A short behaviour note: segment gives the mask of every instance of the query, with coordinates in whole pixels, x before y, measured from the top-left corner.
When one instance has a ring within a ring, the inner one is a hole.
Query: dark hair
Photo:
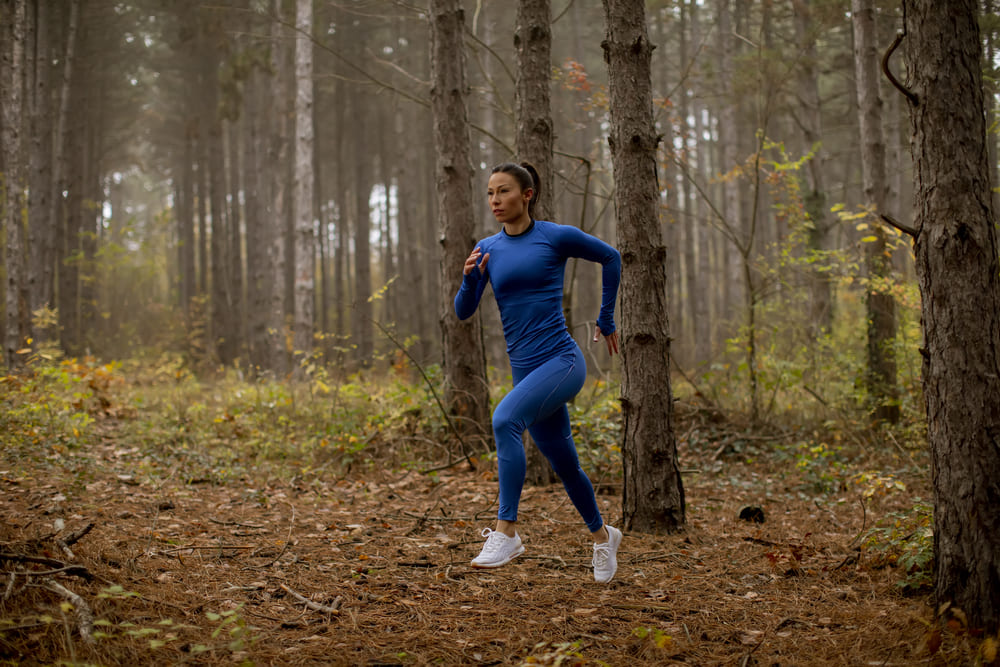
[[[529,216],[534,220],[534,209],[540,193],[540,178],[534,166],[527,162],[523,162],[519,164],[511,162],[505,162],[497,165],[492,168],[490,173],[506,173],[512,175],[518,183],[522,190],[531,189],[533,193],[528,205]]]

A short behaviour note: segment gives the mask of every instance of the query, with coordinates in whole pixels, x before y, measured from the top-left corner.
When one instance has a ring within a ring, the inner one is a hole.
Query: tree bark
[[[987,157],[980,35],[977,0],[909,0],[905,26],[909,90],[915,96],[911,102],[911,151],[914,165],[916,270],[921,293],[924,343],[923,380],[934,491],[934,573],[937,602],[962,609],[971,627],[995,634],[1000,624],[1000,453],[1000,270]]]
[[[25,271],[24,217],[25,190],[24,167],[22,159],[24,100],[25,52],[27,9],[25,0],[4,0],[0,13],[3,17],[2,68],[0,103],[2,107],[2,131],[0,135],[0,144],[3,148],[3,161],[5,253],[5,299],[4,358],[8,371],[18,370],[23,364],[23,356],[18,353],[29,334],[28,292]]]
[[[874,419],[895,424],[899,418],[899,399],[896,377],[897,368],[893,346],[896,334],[895,303],[886,283],[892,277],[892,263],[884,229],[877,215],[887,211],[889,193],[886,164],[886,147],[882,123],[883,105],[879,90],[879,51],[876,40],[875,8],[872,0],[852,0],[852,19],[854,31],[855,71],[859,107],[858,114],[861,139],[861,163],[864,198],[871,211],[867,218],[870,229],[876,239],[865,244],[868,275],[866,302],[868,327],[867,338],[867,365],[866,382]]]
[[[295,261],[294,277],[294,351],[308,357],[312,353],[315,318],[314,312],[316,235],[314,222],[313,169],[313,59],[311,35],[312,31],[312,0],[296,0],[295,72],[296,90],[295,105],[296,127],[295,142],[294,181]]]
[[[554,135],[550,101],[551,51],[550,4],[548,0],[518,0],[514,39],[517,56],[517,75],[515,98],[515,147],[519,160],[530,162],[537,170],[540,178],[539,197],[535,204],[535,218],[542,220],[553,220],[553,147]],[[524,438],[526,450],[526,484],[543,485],[556,482],[557,478],[547,460],[533,443],[530,434],[525,433]]]
[[[659,139],[653,125],[650,60],[653,47],[648,40],[643,0],[603,0],[607,34],[602,46],[608,68],[611,127],[609,138],[615,182],[615,206],[618,219],[618,244],[622,259],[621,299],[623,444],[624,474],[623,508],[625,528],[665,534],[680,529],[685,520],[684,492],[678,467],[669,368],[670,343],[665,300],[665,250],[658,218],[658,192],[655,157]]]
[[[41,307],[54,307],[54,291],[55,229],[52,205],[53,109],[51,101],[51,65],[50,22],[49,3],[39,0],[31,2],[34,13],[34,39],[30,47],[33,51],[30,95],[31,99],[31,142],[29,162],[28,244],[30,256],[28,273],[29,309],[32,313]],[[36,330],[32,335],[39,340],[50,340],[55,332]]]
[[[464,31],[464,14],[460,0],[430,0],[430,28],[432,77],[431,102],[436,150],[435,179],[439,205],[441,253],[441,277],[439,301],[445,376],[445,404],[465,442],[476,439],[476,449],[487,451],[492,443],[485,355],[479,318],[475,316],[460,322],[453,312],[453,300],[462,282],[462,265],[475,243],[475,212],[472,193],[471,143],[467,107],[466,61],[463,47]]]
[[[822,117],[822,105],[819,89],[819,56],[816,46],[818,28],[812,14],[811,0],[793,0],[796,33],[801,59],[797,69],[797,82],[796,87],[800,105],[800,113],[804,153],[816,149],[815,155],[807,162],[805,172],[804,205],[812,225],[809,236],[809,247],[821,254],[830,249],[830,238],[833,227],[827,216],[827,195],[825,182],[826,164],[826,154],[820,142],[823,136]],[[815,338],[831,331],[833,323],[833,291],[829,271],[815,270],[809,278],[812,296],[809,321],[810,335]]]

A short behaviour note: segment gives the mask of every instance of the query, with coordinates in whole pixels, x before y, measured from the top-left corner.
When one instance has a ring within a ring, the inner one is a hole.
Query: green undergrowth
[[[164,356],[155,360],[103,362],[90,358],[56,360],[34,359],[25,374],[0,377],[0,473],[9,478],[48,475],[66,496],[84,495],[90,482],[108,474],[140,487],[168,482],[221,485],[266,479],[309,483],[379,469],[429,471],[463,460],[462,451],[436,401],[442,393],[440,367],[425,368],[425,376],[402,364],[336,378],[323,367],[307,367],[304,380],[246,379],[233,369],[202,378],[191,372],[179,357]],[[904,412],[904,423],[893,428],[866,426],[863,411],[809,409],[789,418],[752,423],[743,415],[706,405],[678,382],[674,422],[682,469],[743,491],[761,483],[762,476],[728,471],[733,463],[780,481],[804,502],[825,505],[861,500],[874,519],[858,542],[874,563],[901,568],[901,588],[914,591],[925,588],[932,568],[930,512],[911,485],[928,476],[919,423]],[[597,483],[621,483],[622,416],[617,383],[592,378],[569,407],[581,464]],[[510,378],[492,371],[494,403],[509,390]],[[481,465],[493,465],[490,453],[480,452]],[[719,381],[706,374],[701,381]]]

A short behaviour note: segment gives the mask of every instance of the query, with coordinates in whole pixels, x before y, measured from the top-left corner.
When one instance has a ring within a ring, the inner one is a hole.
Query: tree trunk
[[[796,36],[801,57],[797,69],[796,89],[800,105],[799,122],[802,130],[803,154],[816,148],[816,153],[806,164],[803,196],[806,212],[812,225],[809,236],[809,245],[811,250],[821,253],[830,250],[830,235],[833,225],[828,221],[825,185],[825,152],[819,144],[823,135],[822,122],[822,111],[819,87],[819,58],[816,45],[818,27],[812,15],[811,0],[793,0]],[[810,272],[809,283],[811,294],[809,325],[810,335],[815,338],[831,331],[833,320],[833,294],[830,273],[821,269]],[[820,263],[825,265],[825,260],[821,258]]]
[[[264,73],[255,67],[249,74],[244,96],[243,140],[245,159],[246,213],[245,217],[247,258],[246,301],[247,341],[250,365],[258,373],[269,368],[270,362],[268,326],[268,315],[270,304],[270,278],[268,268],[269,229],[275,218],[270,207],[270,179],[267,169],[269,130]]]
[[[31,87],[28,93],[31,97],[31,142],[29,164],[28,242],[30,257],[28,272],[29,308],[32,313],[41,307],[54,307],[54,246],[56,233],[52,205],[53,108],[51,102],[51,70],[50,21],[49,4],[41,0],[31,2],[34,12],[34,30]],[[54,331],[33,331],[34,337],[41,340],[52,339]]]
[[[938,604],[961,608],[971,627],[996,634],[1000,620],[1000,461],[997,447],[1000,427],[1000,270],[987,159],[981,52],[976,0],[910,0],[905,28],[911,101],[911,151],[914,165],[916,270],[922,299],[923,349],[923,380],[934,491],[934,524],[935,591]]]
[[[479,318],[473,317],[461,322],[454,314],[452,303],[462,283],[462,265],[475,243],[475,211],[472,192],[471,142],[468,123],[467,107],[466,60],[463,46],[464,18],[460,0],[430,0],[431,63],[432,67],[431,109],[434,121],[434,138],[437,149],[435,174],[441,225],[441,279],[439,301],[446,388],[445,403],[466,444],[475,438],[478,451],[488,451],[492,439],[485,355]]]
[[[26,0],[4,0],[0,13],[3,18],[2,66],[0,102],[2,106],[2,131],[0,135],[0,144],[3,148],[3,161],[5,253],[5,294],[4,359],[8,371],[15,371],[23,365],[23,356],[18,353],[29,334],[28,292],[25,270],[24,215],[25,180],[22,158],[22,132],[24,111]]]
[[[517,74],[515,101],[515,147],[519,160],[530,162],[538,171],[540,180],[539,197],[535,204],[536,219],[553,220],[553,125],[550,100],[551,56],[550,4],[548,0],[518,0],[514,43],[517,54]],[[524,435],[527,464],[525,483],[535,485],[554,484],[558,479],[547,460],[533,443],[529,433]]]
[[[52,209],[51,218],[55,234],[54,247],[54,265],[57,273],[54,279],[53,291],[57,291],[58,324],[60,328],[59,338],[63,349],[69,351],[66,345],[74,326],[76,266],[66,263],[70,252],[75,250],[76,233],[69,226],[69,207],[65,194],[69,190],[68,180],[69,172],[68,165],[70,150],[68,143],[69,133],[69,112],[72,95],[72,83],[76,58],[80,0],[70,0],[70,9],[67,20],[65,46],[61,54],[61,79],[59,83],[58,108],[54,141],[52,182],[53,188],[51,200]]]
[[[227,137],[229,182],[228,186],[229,202],[227,213],[227,263],[226,267],[227,295],[229,302],[227,330],[231,353],[244,359],[242,363],[246,363],[245,351],[246,343],[243,300],[243,264],[240,199],[241,193],[246,193],[246,189],[241,186],[240,132],[239,128],[240,119],[236,117],[227,121]]]
[[[291,91],[288,80],[289,58],[286,43],[288,31],[279,21],[272,26],[271,61],[273,103],[266,101],[269,133],[269,157],[267,166],[270,213],[270,219],[263,222],[267,235],[268,254],[266,275],[269,282],[267,318],[267,333],[269,353],[269,369],[279,376],[285,375],[290,367],[286,339],[286,294],[287,270],[286,231],[288,227],[289,197],[287,182],[289,174],[288,138],[291,132],[288,99]],[[282,0],[273,0],[272,10],[276,16],[282,17]]]
[[[653,124],[650,60],[653,47],[647,37],[643,0],[603,0],[607,34],[602,46],[608,68],[611,127],[609,138],[615,182],[615,204],[618,220],[618,243],[622,258],[621,300],[623,445],[624,473],[623,507],[625,528],[658,533],[677,531],[685,521],[684,493],[677,461],[669,367],[670,344],[665,299],[665,253],[657,212],[656,151],[659,140]]]
[[[314,226],[313,195],[313,59],[311,35],[312,29],[312,0],[297,0],[296,8],[295,71],[296,90],[295,105],[296,123],[294,173],[295,266],[294,275],[294,351],[309,357],[313,348],[314,320],[316,235]]]
[[[210,358],[218,360],[222,365],[229,365],[235,358],[235,333],[231,329],[228,271],[228,237],[225,213],[225,170],[222,122],[219,113],[219,83],[218,78],[219,54],[215,42],[218,38],[217,27],[212,19],[203,18],[200,27],[201,47],[202,87],[203,103],[201,123],[202,159],[200,166],[206,173],[199,182],[208,186],[208,193],[199,193],[200,199],[207,199],[210,220],[209,243],[211,309],[211,333],[209,349]]]
[[[882,101],[879,91],[879,51],[876,40],[875,10],[873,0],[852,0],[852,18],[854,30],[855,67],[861,141],[861,161],[864,198],[871,211],[866,220],[876,239],[866,243],[866,259],[869,279],[866,291],[866,301],[868,326],[866,383],[875,420],[896,423],[899,418],[899,409],[894,344],[896,333],[895,303],[887,283],[892,274],[891,254],[887,246],[885,231],[877,215],[887,211],[888,185],[886,163],[886,148],[882,123]]]
[[[354,227],[353,231],[354,247],[355,276],[352,310],[352,332],[356,348],[356,361],[366,366],[372,362],[374,353],[373,305],[370,299],[372,295],[371,252],[370,234],[371,230],[370,199],[373,167],[370,153],[371,149],[366,140],[370,119],[366,116],[358,95],[353,95],[355,117],[352,122],[353,150],[353,193]]]

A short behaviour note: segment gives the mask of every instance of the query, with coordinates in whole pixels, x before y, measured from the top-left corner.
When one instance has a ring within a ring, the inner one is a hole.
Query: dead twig
[[[291,533],[294,526],[296,514],[294,505],[287,503],[291,508],[292,513],[286,538],[279,553],[269,562],[262,567],[269,567],[275,564],[283,555],[287,549],[288,545],[290,542]]]
[[[48,566],[54,568],[63,568],[67,566],[65,562],[45,557],[16,554],[4,552],[0,552],[0,561],[10,561],[24,563],[34,563]]]
[[[20,572],[23,576],[32,577],[39,577],[50,576],[58,574],[63,574],[77,576],[87,581],[91,581],[96,577],[85,566],[74,564],[60,568],[38,572],[28,571]]]
[[[95,642],[93,635],[94,616],[89,606],[82,597],[58,583],[50,579],[46,579],[37,585],[41,587],[56,593],[69,602],[73,607],[78,623],[78,628],[81,636],[85,643],[92,644]]]
[[[289,587],[285,583],[279,584],[280,588],[302,603],[308,608],[318,612],[336,615],[340,614],[339,608],[342,602],[342,598],[338,596],[331,605],[323,605],[315,602],[305,597]]]

